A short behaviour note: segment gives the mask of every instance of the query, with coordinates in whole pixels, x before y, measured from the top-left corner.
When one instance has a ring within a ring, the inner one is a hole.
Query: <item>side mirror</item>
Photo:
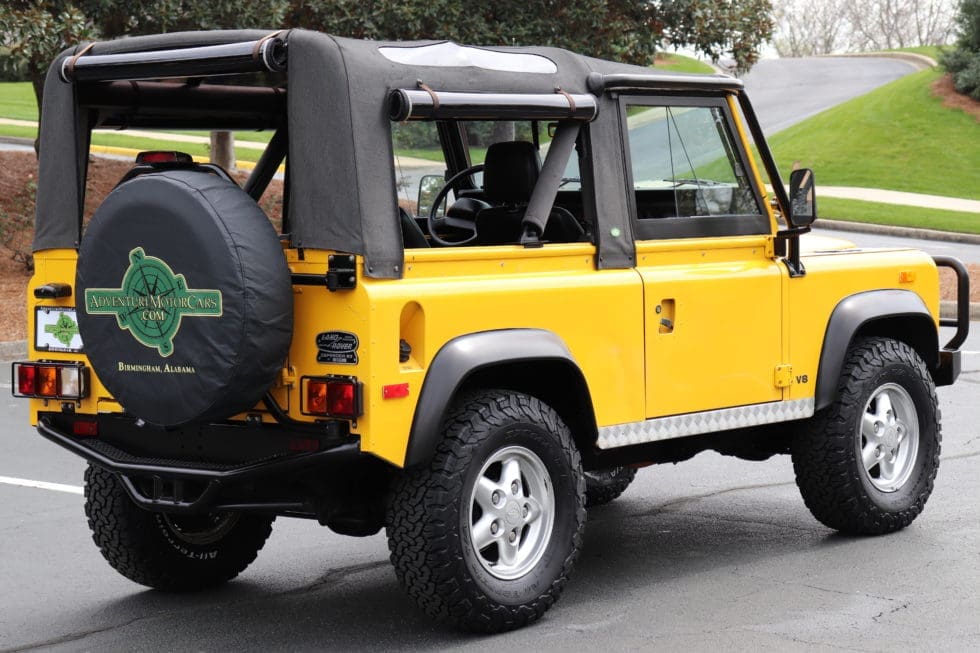
[[[417,203],[417,215],[424,216],[428,216],[432,208],[432,204],[445,182],[443,175],[425,175],[420,179]],[[436,213],[441,216],[444,212],[444,206]]]
[[[813,171],[807,168],[792,171],[790,179],[790,215],[786,218],[792,227],[806,227],[811,225],[816,219],[815,183]]]

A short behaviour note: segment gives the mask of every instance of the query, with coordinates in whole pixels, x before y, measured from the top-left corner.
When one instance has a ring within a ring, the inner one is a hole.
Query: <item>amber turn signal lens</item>
[[[361,414],[361,385],[354,377],[327,377],[323,378],[305,378],[306,388],[306,401],[305,412],[309,414],[355,419]]]
[[[43,397],[55,397],[59,396],[59,379],[60,377],[58,368],[53,366],[41,366],[37,368],[38,383],[37,381],[37,394]]]
[[[307,412],[315,414],[327,414],[327,382],[319,380],[310,380],[307,385]]]

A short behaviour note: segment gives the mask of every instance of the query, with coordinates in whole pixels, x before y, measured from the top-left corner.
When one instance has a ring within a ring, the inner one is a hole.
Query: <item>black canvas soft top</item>
[[[552,47],[463,47],[443,41],[387,42],[354,40],[303,30],[278,33],[288,54],[284,101],[281,85],[232,87],[201,83],[190,101],[165,102],[169,93],[190,92],[185,84],[165,86],[157,82],[66,81],[61,73],[71,58],[169,50],[261,41],[273,31],[237,30],[174,33],[79,45],[62,53],[51,65],[46,79],[40,135],[39,180],[34,250],[78,247],[90,129],[102,126],[187,127],[211,128],[213,122],[247,129],[282,127],[283,106],[288,129],[291,186],[302,191],[291,194],[289,209],[291,246],[334,250],[364,255],[367,276],[392,279],[402,276],[403,253],[398,218],[388,99],[392,90],[418,88],[419,82],[438,92],[533,94],[602,94],[605,80],[616,88],[739,88],[741,83],[723,75],[703,76],[675,74],[595,59]],[[111,111],[102,106],[119,84],[131,86],[139,101],[118,101]],[[514,72],[525,64],[531,71]]]

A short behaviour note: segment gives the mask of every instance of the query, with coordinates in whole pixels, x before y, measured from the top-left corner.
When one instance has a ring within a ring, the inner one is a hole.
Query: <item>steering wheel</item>
[[[460,180],[484,170],[484,164],[478,164],[466,168],[453,175],[438,192],[432,203],[427,220],[427,225],[430,238],[441,246],[455,246],[469,243],[476,239],[477,235],[475,222],[447,215],[442,217],[436,215],[439,207]],[[444,227],[449,227],[469,231],[470,235],[455,241],[451,241],[444,239],[438,235],[437,230]]]

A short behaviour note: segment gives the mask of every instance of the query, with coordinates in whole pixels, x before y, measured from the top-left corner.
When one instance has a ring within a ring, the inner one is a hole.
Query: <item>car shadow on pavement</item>
[[[386,557],[330,570],[304,584],[278,592],[248,579],[248,575],[217,590],[181,595],[139,590],[121,599],[81,606],[74,615],[62,615],[61,624],[84,623],[90,627],[44,642],[55,649],[113,649],[136,642],[150,651],[165,648],[309,650],[313,649],[352,650],[438,649],[466,645],[478,646],[487,638],[464,634],[430,621],[400,590]],[[575,572],[559,604],[536,626],[501,637],[533,643],[536,634],[571,628],[596,612],[629,614],[631,597],[648,594],[656,600],[671,601],[672,592],[704,574],[756,573],[772,560],[799,555],[801,559],[837,555],[830,550],[841,547],[862,548],[869,539],[839,537],[810,518],[799,500],[788,503],[782,492],[769,492],[733,501],[709,499],[679,506],[675,503],[651,508],[649,501],[624,498],[611,505],[592,509],[583,548]],[[777,574],[759,579],[759,583],[783,582]]]

